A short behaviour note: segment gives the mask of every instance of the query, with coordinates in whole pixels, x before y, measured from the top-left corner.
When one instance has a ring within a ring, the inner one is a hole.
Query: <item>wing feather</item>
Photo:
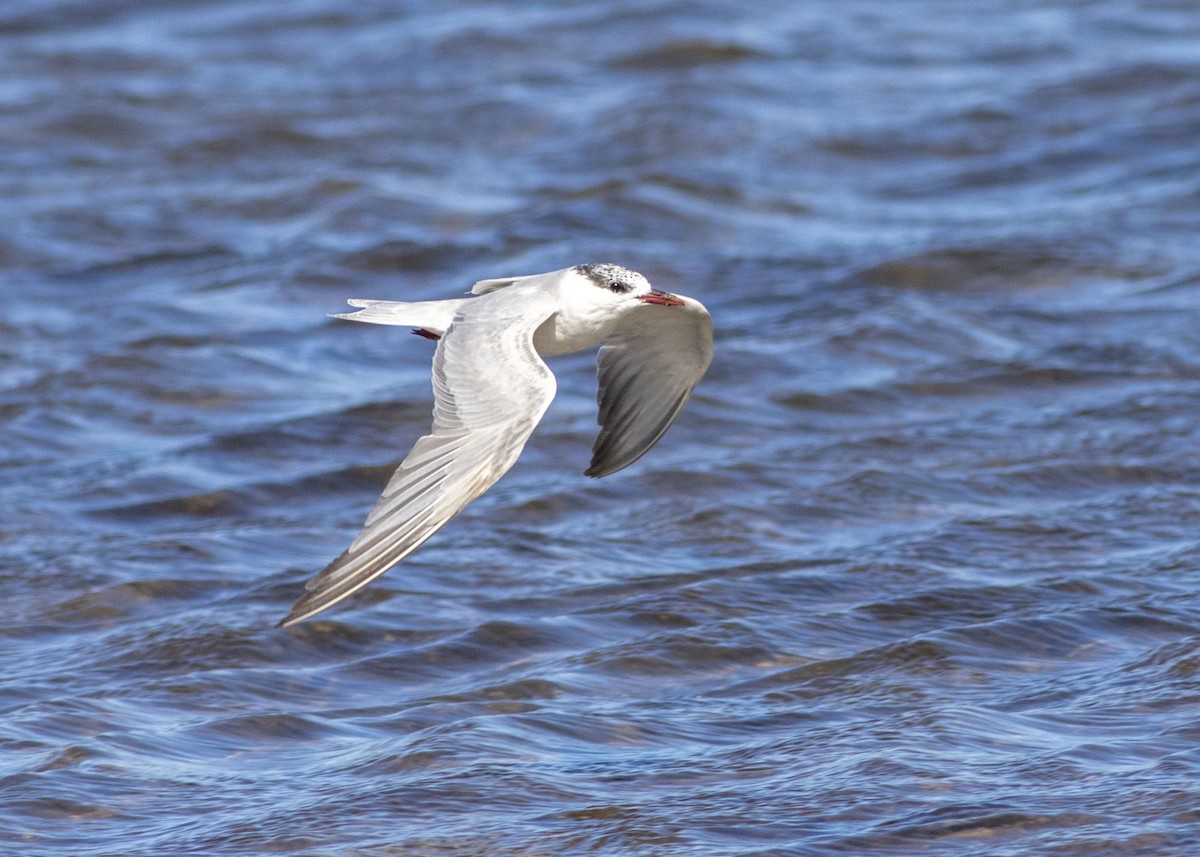
[[[339,602],[395,566],[504,474],[513,464],[557,391],[553,375],[533,348],[533,333],[555,310],[550,297],[528,289],[520,300],[489,301],[486,295],[463,303],[438,343],[433,362],[434,418],[431,433],[419,439],[395,472],[351,546],[306,584],[306,591],[281,624],[285,626],[299,622]]]
[[[710,364],[712,356],[712,320],[702,304],[687,297],[683,306],[646,305],[628,314],[601,346],[598,361],[598,419],[601,429],[593,447],[592,461],[585,475],[602,478],[633,463],[657,443],[671,425]]]

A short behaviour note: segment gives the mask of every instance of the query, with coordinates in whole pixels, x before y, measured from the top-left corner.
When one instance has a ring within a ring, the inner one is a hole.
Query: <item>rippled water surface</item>
[[[0,8],[0,681],[0,842],[18,854],[857,855],[1195,854],[1200,796],[1200,8],[1190,0],[736,2],[703,0],[540,3],[10,0]],[[599,482],[581,476],[596,427],[591,354],[556,360],[560,394],[514,471],[414,556],[349,604],[286,631],[274,627],[309,576],[349,544],[391,470],[430,421],[429,344],[403,330],[333,321],[346,298],[429,299],[458,295],[478,278],[542,271],[588,261],[618,261],[709,305],[718,336],[712,369],[666,440],[633,468]]]

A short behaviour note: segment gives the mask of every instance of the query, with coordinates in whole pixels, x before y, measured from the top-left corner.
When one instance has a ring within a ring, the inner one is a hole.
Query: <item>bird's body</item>
[[[350,301],[359,311],[338,316],[358,321],[405,326],[437,342],[432,371],[435,406],[432,432],[419,439],[392,477],[351,547],[311,580],[282,625],[297,623],[344,599],[401,561],[510,468],[557,391],[554,376],[541,358],[581,350],[599,344],[599,433],[587,475],[601,477],[633,463],[661,438],[708,367],[712,352],[711,320],[705,308],[695,300],[654,290],[641,274],[608,264],[579,266],[534,276],[479,281],[471,290],[475,297],[424,302]]]

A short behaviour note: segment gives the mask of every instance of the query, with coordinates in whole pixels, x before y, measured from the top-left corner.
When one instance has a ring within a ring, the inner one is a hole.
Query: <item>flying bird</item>
[[[663,437],[708,367],[713,353],[711,316],[699,301],[652,288],[643,275],[615,264],[588,264],[537,275],[478,281],[471,290],[472,297],[422,302],[349,300],[357,310],[336,317],[378,324],[411,326],[414,333],[437,342],[432,365],[434,403],[432,431],[419,439],[394,473],[351,546],[306,583],[306,593],[295,602],[281,626],[298,623],[338,603],[399,563],[511,468],[556,393],[556,379],[542,358],[577,351],[598,345],[598,434],[585,475],[600,478],[633,464]]]

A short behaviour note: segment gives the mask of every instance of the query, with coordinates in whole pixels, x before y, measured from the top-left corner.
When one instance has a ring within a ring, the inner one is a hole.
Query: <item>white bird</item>
[[[586,475],[600,478],[634,463],[662,437],[709,366],[712,355],[711,316],[699,301],[653,289],[643,275],[613,264],[588,264],[537,275],[479,281],[470,291],[475,297],[423,302],[349,300],[358,310],[337,317],[370,323],[413,326],[413,332],[438,341],[432,364],[434,404],[432,432],[420,438],[395,472],[351,546],[312,579],[281,625],[295,624],[343,600],[400,562],[511,468],[556,393],[556,380],[541,356],[570,353],[601,343],[598,358],[599,431]]]

